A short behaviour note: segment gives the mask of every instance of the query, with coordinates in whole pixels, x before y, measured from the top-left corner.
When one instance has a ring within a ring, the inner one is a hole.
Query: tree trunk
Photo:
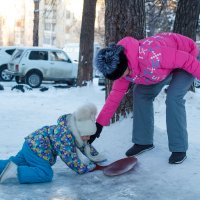
[[[200,11],[200,0],[179,0],[177,9],[175,21],[174,25],[173,32],[182,34],[193,39],[194,40],[196,40],[196,33]]]
[[[40,0],[34,0],[34,13],[33,28],[33,46],[38,46],[39,42],[38,34],[39,28],[39,6]]]
[[[116,43],[121,39],[126,36],[132,36],[137,39],[141,39],[145,37],[145,0],[105,0],[105,39],[106,47],[110,42],[114,42]],[[133,103],[132,90],[133,85],[131,85],[129,90],[127,94],[121,103],[121,104],[117,111],[112,120],[112,122],[119,120],[120,116],[126,117],[127,113],[131,112],[133,107]],[[106,99],[112,87],[112,81],[107,81],[106,86]]]
[[[186,36],[189,37],[195,41],[196,41],[196,34],[198,23],[199,16],[200,12],[200,0],[179,0],[177,10],[175,21],[174,25],[173,32],[181,34]],[[193,84],[190,89],[191,91],[195,92],[195,89],[194,84]]]
[[[79,62],[78,69],[78,75],[77,84],[78,86],[82,86],[86,84],[86,82],[94,80],[93,79],[93,60],[94,40],[94,29],[95,21],[96,5],[96,1],[98,0],[84,0],[83,12],[82,19],[81,31],[80,40]]]

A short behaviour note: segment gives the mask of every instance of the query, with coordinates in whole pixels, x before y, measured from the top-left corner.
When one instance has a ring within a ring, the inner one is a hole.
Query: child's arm
[[[71,145],[67,144],[61,144],[60,147],[60,152],[59,150],[58,154],[61,158],[66,164],[67,166],[79,174],[83,174],[91,171],[97,166],[93,163],[91,163],[87,165],[85,164],[80,160],[76,151],[76,148],[74,143],[69,144]]]

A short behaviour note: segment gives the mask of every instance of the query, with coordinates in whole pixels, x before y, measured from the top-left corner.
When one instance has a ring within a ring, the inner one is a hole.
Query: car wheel
[[[13,76],[8,74],[7,75],[5,71],[7,70],[7,66],[5,65],[4,65],[0,67],[0,80],[3,81],[11,81],[13,78]]]
[[[194,83],[195,88],[200,88],[200,80],[195,78]]]
[[[30,87],[35,88],[39,87],[41,85],[42,81],[42,74],[40,72],[36,71],[32,71],[28,73],[25,77],[25,83],[29,85]]]

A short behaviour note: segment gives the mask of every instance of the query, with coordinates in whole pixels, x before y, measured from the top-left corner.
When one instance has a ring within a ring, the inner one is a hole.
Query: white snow
[[[53,167],[54,173],[54,178],[51,183],[35,184],[4,184],[0,185],[0,200],[83,200],[161,200],[184,200],[199,199],[200,195],[199,183],[200,181],[200,135],[199,131],[200,121],[200,90],[195,93],[189,92],[186,96],[187,101],[186,106],[188,119],[189,149],[187,153],[188,157],[181,165],[172,165],[168,164],[168,159],[170,155],[168,148],[168,144],[165,121],[165,93],[161,92],[155,102],[155,135],[154,140],[155,148],[139,156],[137,166],[132,170],[124,175],[113,177],[107,177],[100,171],[90,173],[82,175],[78,175],[71,170],[59,159]],[[50,83],[44,84],[50,89],[45,92],[40,92],[38,88],[24,93],[15,91],[11,91],[11,87],[16,84],[13,82],[8,83],[0,82],[6,89],[0,92],[0,159],[5,159],[12,155],[15,155],[20,149],[25,136],[44,125],[48,125],[55,124],[58,117],[63,114],[72,112],[79,106],[88,101],[96,104],[99,111],[104,103],[105,97],[105,92],[97,84],[96,78],[94,84],[83,88],[55,89]],[[131,116],[121,121],[104,128],[100,138],[93,143],[96,148],[107,157],[109,162],[111,162],[124,157],[126,150],[132,146],[131,138],[132,134],[132,121]]]

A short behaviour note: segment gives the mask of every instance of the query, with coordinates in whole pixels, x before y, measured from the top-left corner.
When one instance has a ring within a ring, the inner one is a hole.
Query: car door
[[[35,69],[39,69],[43,74],[45,77],[45,73],[48,69],[49,62],[48,59],[48,51],[46,50],[28,50],[24,57],[21,62],[25,62],[22,65],[28,69],[28,68],[30,69],[34,68]],[[26,56],[27,58],[27,59],[25,58]]]
[[[51,49],[50,54],[51,72],[52,76],[57,79],[63,79],[72,78],[73,64],[72,62],[63,51],[57,50],[52,50]]]

